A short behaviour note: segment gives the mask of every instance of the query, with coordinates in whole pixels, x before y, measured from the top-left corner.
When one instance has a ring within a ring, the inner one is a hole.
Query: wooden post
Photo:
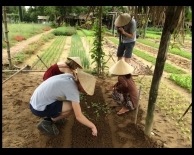
[[[47,72],[44,70],[23,70],[20,72]],[[17,72],[19,70],[2,70],[2,73],[9,72]]]
[[[8,32],[10,32],[8,30],[7,21],[6,6],[2,6],[3,14],[3,21],[5,29],[4,32],[5,30],[5,41],[7,45],[7,49],[8,59],[9,65],[9,69],[12,69],[13,67],[11,60],[10,47],[8,36]]]
[[[139,106],[139,102],[141,90],[141,86],[140,85],[139,90],[138,100],[137,104],[135,118],[135,123],[136,125],[138,112]]]
[[[41,58],[37,55],[37,56],[45,66],[47,68],[48,70],[48,68]]]
[[[191,103],[184,113],[178,121],[179,122],[184,116],[188,111],[192,105],[192,103]]]
[[[7,81],[20,72],[27,67],[27,65],[15,73],[7,79],[2,82],[2,84],[6,82]]]
[[[149,71],[151,71],[152,65],[149,67],[147,64],[147,69],[143,76],[139,81],[141,83],[142,80]]]

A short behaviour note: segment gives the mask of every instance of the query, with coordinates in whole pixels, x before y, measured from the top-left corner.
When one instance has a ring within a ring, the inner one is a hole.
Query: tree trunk
[[[148,105],[147,112],[145,128],[145,131],[144,131],[146,135],[150,136],[151,131],[152,129],[154,114],[155,106],[158,93],[159,86],[165,64],[167,57],[167,53],[169,45],[171,35],[178,24],[182,9],[185,7],[183,6],[168,6],[167,10],[166,11],[166,17],[162,33],[159,49],[158,54],[156,60],[155,68],[153,77],[150,90]]]
[[[19,18],[21,23],[23,20],[23,18],[22,15],[23,17],[22,12],[22,7],[20,6],[18,6],[19,10]]]
[[[138,13],[138,6],[135,6],[135,17],[134,17],[136,21],[137,23],[138,21],[139,20],[137,15]]]
[[[97,68],[98,72],[98,76],[100,74],[102,70],[101,60],[101,56],[102,42],[102,38],[101,40],[102,36],[101,38],[102,33],[101,35],[102,20],[102,6],[99,6],[98,17],[98,33],[99,31],[98,35],[99,33],[98,37],[98,41],[99,43],[97,48],[98,56],[98,70]]]
[[[9,69],[12,69],[13,67],[11,60],[10,48],[8,36],[8,31],[9,33],[7,26],[7,19],[6,10],[6,6],[2,6],[3,14],[3,18],[5,30],[5,41],[7,45],[8,60],[9,64]]]
[[[146,11],[147,11],[146,14],[144,26],[143,35],[143,40],[145,38],[146,32],[147,27],[149,18],[149,6],[147,6]]]
[[[3,15],[2,18],[2,40],[5,40],[5,33],[3,28],[4,26]]]

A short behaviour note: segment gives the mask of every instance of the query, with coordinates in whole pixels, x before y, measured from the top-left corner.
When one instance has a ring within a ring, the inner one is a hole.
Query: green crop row
[[[184,88],[185,88],[191,92],[192,90],[192,82],[191,75],[183,75],[177,74],[179,75],[175,74],[171,74],[170,77],[171,80],[173,81],[177,84]]]
[[[66,40],[66,36],[57,36],[54,42],[44,51],[42,55],[40,55],[41,58],[43,62],[39,61],[38,61],[38,57],[33,63],[32,66],[34,66],[34,65],[38,67],[40,69],[45,69],[47,65],[47,67],[49,67],[53,64],[57,62],[58,62],[59,59],[62,53],[63,51],[64,53],[64,47]],[[35,64],[37,61],[39,62],[35,65]],[[42,63],[44,62],[46,65],[46,66]]]
[[[145,53],[145,52],[135,49],[134,48],[133,53],[139,57],[143,58],[144,59],[149,62],[151,62],[154,66],[156,61],[156,58],[153,57],[148,54]],[[186,74],[186,72],[173,66],[173,65],[166,63],[165,62],[164,71],[165,71],[169,73],[180,74]]]
[[[169,48],[168,51],[170,53],[181,56],[190,60],[191,60],[192,55],[191,54],[190,52],[185,51],[181,50],[181,51],[177,48]],[[156,43],[148,40],[146,39],[137,39],[137,42],[139,42],[143,44],[146,44],[147,45],[158,49],[159,48],[159,44]]]
[[[85,69],[88,69],[90,66],[90,59],[88,55],[87,56],[86,51],[84,47],[83,46],[82,40],[81,39],[79,35],[75,34],[76,35],[72,35],[71,46],[70,51],[68,55],[70,57],[76,56],[80,57],[82,64]]]

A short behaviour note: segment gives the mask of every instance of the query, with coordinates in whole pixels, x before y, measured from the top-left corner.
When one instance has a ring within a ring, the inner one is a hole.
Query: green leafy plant
[[[192,82],[191,75],[185,75],[175,74],[171,74],[170,77],[170,79],[176,83],[177,84],[184,88],[185,88],[191,92],[192,88]]]
[[[98,19],[95,19],[94,25],[93,26],[94,34],[95,38],[93,42],[93,47],[91,51],[90,50],[91,54],[92,64],[95,63],[95,67],[94,69],[98,75],[103,74],[104,74],[104,69],[107,68],[106,63],[104,59],[105,55],[106,56],[105,52],[103,52],[102,46],[103,46],[102,44],[104,31],[103,26],[100,30],[99,27]],[[101,33],[100,31],[101,29]]]
[[[110,113],[110,110],[108,106],[107,108],[107,104],[102,104],[94,102],[91,102],[91,107],[95,108],[94,109],[94,113],[96,114],[96,119],[97,121],[100,116],[100,114],[99,114],[101,110],[104,114],[106,114]]]

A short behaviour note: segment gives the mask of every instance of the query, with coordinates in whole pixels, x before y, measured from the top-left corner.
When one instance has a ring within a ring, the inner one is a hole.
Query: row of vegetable
[[[75,28],[69,27],[61,27],[54,30],[52,34],[54,34],[56,38],[52,45],[48,47],[45,51],[41,56],[41,57],[45,63],[49,66],[54,62],[57,62],[61,55],[62,54],[65,43],[66,34],[71,35],[72,37],[71,43],[71,47],[69,52],[69,56],[78,56],[81,58],[83,65],[85,69],[89,69],[91,62],[90,63],[91,58],[89,54],[83,46],[81,37],[85,37],[86,40],[88,44],[92,47],[93,42],[94,38],[92,37],[93,33],[93,31],[83,29],[79,30],[75,30]],[[192,91],[191,86],[192,84],[191,75],[187,75],[185,71],[170,64],[166,62],[165,64],[164,71],[165,71],[170,74],[169,79],[173,81],[178,85],[184,88],[185,88],[191,92]],[[156,59],[156,58],[143,51],[135,49],[134,50],[134,54],[146,60],[146,61],[151,62],[154,66]],[[191,58],[191,53],[184,51],[179,50],[181,49],[169,49],[169,53],[181,56],[185,58],[190,60]],[[159,45],[148,40],[144,39],[138,39],[137,41],[148,46],[151,46],[157,48],[159,47]],[[109,40],[116,44],[118,44],[118,39],[113,37],[108,37]],[[23,52],[21,55],[21,53],[17,55],[16,54],[15,59],[19,59],[19,62],[21,58],[24,59]],[[40,62],[35,67],[40,66],[37,68],[42,69],[46,67]],[[38,60],[35,60],[32,65],[37,61]],[[41,38],[46,38],[45,36]]]

